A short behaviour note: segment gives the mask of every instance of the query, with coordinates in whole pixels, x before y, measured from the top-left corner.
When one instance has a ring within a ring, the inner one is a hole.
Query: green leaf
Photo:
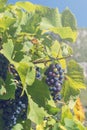
[[[69,100],[71,96],[77,96],[79,94],[80,90],[85,88],[84,79],[83,71],[79,64],[78,65],[75,61],[71,60],[68,64],[67,69],[67,75],[69,76],[66,76],[63,86],[62,92],[64,100],[67,101]]]
[[[53,128],[51,129],[54,130],[60,130],[58,124],[59,123],[55,123]]]
[[[74,16],[68,8],[67,8],[62,12],[61,19],[63,27],[71,27],[73,29],[71,30],[76,30],[76,25],[77,27],[76,22],[76,20]]]
[[[34,13],[36,8],[35,5],[30,2],[17,2],[16,5],[22,8],[30,13],[30,12]]]
[[[0,12],[3,8],[4,9],[5,6],[7,2],[7,0],[3,0],[3,3],[2,0],[0,0]]]
[[[71,119],[65,118],[64,120],[65,126],[67,129],[68,130],[79,130],[79,129],[75,121]]]
[[[4,84],[3,85],[3,86],[5,90],[6,91],[2,94],[4,95],[0,95],[0,99],[5,99],[6,100],[12,98],[10,99],[14,99],[15,93],[15,86],[16,86],[14,82],[13,83],[13,79],[12,74],[11,76],[8,72],[7,78]],[[1,90],[0,89],[0,91],[1,91]]]
[[[33,83],[35,79],[35,69],[33,64],[29,62],[21,62],[16,65],[14,62],[17,72],[18,72],[21,79],[21,81],[24,87],[28,86],[27,85],[31,86]]]
[[[75,81],[78,82],[79,85],[82,86],[81,88],[84,88],[85,87],[85,84],[84,84],[84,73],[83,73],[83,70],[82,67],[76,61],[72,60],[69,61],[68,65],[67,65],[67,75],[76,81]],[[79,88],[80,88],[80,87]]]
[[[60,48],[61,50],[60,45],[60,43],[58,41],[54,41],[52,46],[51,47],[51,53],[52,57],[56,57],[55,58],[60,54]]]
[[[31,15],[28,15],[26,18],[25,25],[22,25],[22,30],[31,34],[36,34],[37,36],[39,31],[40,31],[39,23],[41,20],[41,16],[40,18],[39,14],[35,14]]]
[[[19,62],[23,60],[24,58],[24,52],[20,51],[18,51],[15,53],[14,60],[14,61]]]
[[[62,124],[64,124],[64,120],[66,117],[70,119],[74,118],[73,117],[72,112],[71,114],[70,108],[66,105],[62,107],[62,113],[61,120]]]
[[[33,46],[33,44],[31,42],[27,41],[25,43],[24,41],[23,51],[25,52],[29,52],[29,51]]]
[[[31,121],[28,119],[24,120],[26,121],[22,121],[18,120],[19,124],[18,122],[12,129],[13,130],[31,130]]]
[[[23,130],[23,128],[22,124],[17,123],[12,129],[13,130]],[[26,129],[25,128],[25,130],[26,130]]]
[[[47,112],[45,111],[43,107],[38,106],[38,104],[36,104],[32,98],[28,95],[29,101],[29,109],[27,117],[28,115],[28,119],[29,119],[35,123],[38,124],[42,123],[43,120],[45,116],[48,116]]]
[[[48,105],[45,107],[48,113],[54,115],[55,115],[60,111],[59,108],[51,106],[52,105]]]
[[[4,86],[2,84],[0,87],[0,95],[4,95],[6,92],[6,90]],[[0,82],[0,84],[1,84],[1,83]]]
[[[73,54],[73,52],[72,48],[68,45],[64,43],[63,42],[61,46],[62,52],[63,57],[64,56],[68,56]]]
[[[8,39],[7,43],[4,43],[3,45],[3,49],[1,51],[10,62],[12,59],[14,47],[12,39]]]
[[[57,8],[55,9],[49,9],[46,15],[44,16],[46,17],[43,17],[41,22],[40,25],[41,30],[42,29],[46,29],[46,30],[51,28],[54,27],[61,27],[61,17],[59,12]]]
[[[67,76],[65,81],[64,82],[62,92],[61,92],[63,96],[63,98],[65,102],[69,101],[72,96],[73,96],[73,97],[78,95],[80,92],[79,84],[69,77]],[[78,88],[77,89],[77,87],[78,87]]]
[[[33,4],[30,2],[17,2],[16,5],[28,12],[30,13],[34,13],[32,14],[37,13],[43,16],[48,13],[49,8],[47,7],[46,7],[39,5]]]
[[[64,39],[70,41],[71,42],[75,42],[77,37],[77,32],[75,31],[71,31],[73,30],[69,27],[52,27],[54,28],[50,28],[49,30],[54,33],[59,35],[63,41]]]
[[[0,17],[0,28],[4,30],[7,30],[10,26],[14,24],[16,20],[17,19],[9,17],[2,15],[4,16]]]
[[[28,119],[22,122],[23,128],[25,130],[31,130],[31,121]]]
[[[45,82],[44,80],[35,80],[35,81],[32,85],[31,87],[27,87],[27,89],[30,96],[31,94],[32,99],[40,106],[46,107],[45,106],[47,102],[47,100],[50,100],[50,94],[48,88],[48,87]]]
[[[50,54],[51,52],[50,56],[56,58],[63,58],[60,60],[58,60],[58,64],[59,62],[64,70],[66,67],[66,62],[62,55],[62,52],[60,44],[56,39],[53,43],[52,47],[51,45],[51,49]]]
[[[75,120],[75,121],[78,126],[79,130],[87,130],[87,128],[79,121]]]

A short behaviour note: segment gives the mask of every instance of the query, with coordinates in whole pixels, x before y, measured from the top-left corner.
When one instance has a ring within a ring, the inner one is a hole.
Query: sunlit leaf
[[[2,28],[4,30],[9,29],[10,26],[15,23],[16,19],[15,21],[15,18],[5,17],[7,16],[3,16],[1,17],[0,18],[0,28]]]
[[[42,108],[44,107],[39,107],[38,104],[35,103],[30,96],[28,96],[29,100],[29,107],[28,114],[28,118],[35,123],[38,124],[42,123],[44,117],[47,116],[47,112]]]
[[[32,85],[35,79],[35,69],[32,63],[27,63],[29,62],[25,63],[27,62],[19,62],[21,63],[17,64],[17,67],[15,63],[15,66],[18,72],[22,83],[25,88],[26,86],[27,85]]]
[[[3,45],[3,49],[1,51],[10,62],[12,60],[12,58],[14,47],[12,39],[8,39],[7,43],[4,43]]]

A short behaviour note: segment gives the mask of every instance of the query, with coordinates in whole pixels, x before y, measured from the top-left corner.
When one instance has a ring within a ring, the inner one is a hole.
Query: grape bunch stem
[[[51,61],[54,60],[54,61],[59,60],[66,59],[72,57],[72,55],[69,55],[64,57],[58,58],[54,58],[47,60],[42,59],[33,61],[34,64],[42,63],[46,63]]]

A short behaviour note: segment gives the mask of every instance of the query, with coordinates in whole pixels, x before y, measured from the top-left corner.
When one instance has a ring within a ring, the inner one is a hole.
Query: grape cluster
[[[20,96],[20,95],[22,91],[22,89],[21,88],[17,88],[16,92],[15,93],[15,99],[13,100],[8,100],[10,101],[6,104],[5,105],[3,108],[3,113],[2,117],[4,121],[4,126],[3,130],[12,130],[12,128],[15,124],[16,126],[16,124],[19,118],[20,119],[25,120],[27,116],[26,117],[27,109],[28,102],[26,93],[25,92],[23,96]]]
[[[3,54],[0,54],[0,76],[3,80],[7,80],[6,79],[8,68],[9,61],[7,60]]]
[[[50,68],[47,68],[46,72],[45,70],[45,74],[47,77],[46,78],[46,82],[49,87],[49,89],[53,98],[54,101],[59,100],[61,100],[61,96],[60,92],[62,88],[63,81],[64,77],[64,71],[61,66],[62,65],[56,64],[52,64],[48,67]]]
[[[41,75],[40,68],[38,67],[36,67],[36,79],[37,79],[41,80],[42,76]]]
[[[2,73],[4,73],[5,71],[5,76],[3,77],[0,75],[4,80],[6,79],[6,75],[7,71],[6,70],[10,70],[9,71],[12,75],[13,73],[15,83],[16,83],[15,98],[15,99],[4,100],[0,100],[0,109],[4,110],[3,111],[2,116],[2,118],[4,122],[3,130],[12,130],[13,126],[16,125],[16,124],[19,119],[24,120],[27,118],[27,113],[28,99],[26,94],[24,91],[24,93],[21,97],[22,91],[22,87],[21,80],[16,70],[15,69],[15,68],[12,64],[8,66],[9,65],[5,65],[6,62],[7,64],[6,59],[3,59],[3,67],[5,70],[4,72],[3,71],[2,69]]]

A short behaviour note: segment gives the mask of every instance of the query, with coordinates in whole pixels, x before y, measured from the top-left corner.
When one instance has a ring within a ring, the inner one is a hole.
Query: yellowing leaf
[[[80,100],[80,99],[79,97],[76,101],[76,103],[73,110],[74,110],[75,118],[80,121],[83,122],[85,119],[85,115],[84,110],[82,104]]]
[[[44,128],[46,125],[46,121],[43,121],[42,123],[36,126],[36,130],[46,130]]]

